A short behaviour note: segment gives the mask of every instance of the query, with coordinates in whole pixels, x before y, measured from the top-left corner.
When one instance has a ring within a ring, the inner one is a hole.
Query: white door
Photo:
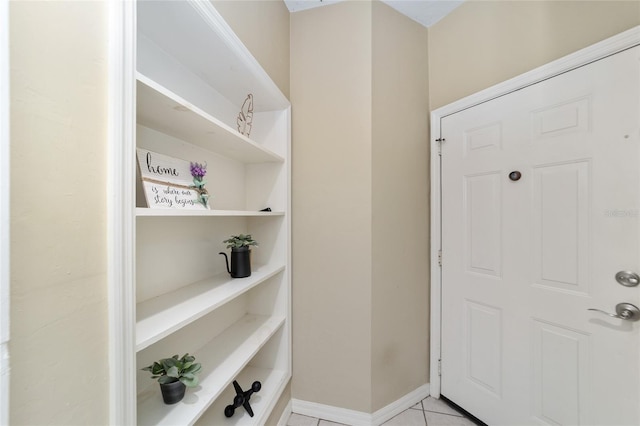
[[[593,307],[613,314],[617,303],[627,302],[640,307],[640,287],[624,287],[613,278],[618,271],[640,271],[640,47],[634,48],[442,119],[441,123],[442,149],[442,394],[490,425],[558,424],[563,425],[640,425],[640,322],[610,317],[588,309]]]

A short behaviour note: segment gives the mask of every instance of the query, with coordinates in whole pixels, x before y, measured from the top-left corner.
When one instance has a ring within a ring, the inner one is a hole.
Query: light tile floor
[[[457,411],[441,400],[428,397],[415,405],[384,423],[385,426],[475,426],[475,423]],[[287,426],[342,426],[341,424],[293,413],[287,422]]]

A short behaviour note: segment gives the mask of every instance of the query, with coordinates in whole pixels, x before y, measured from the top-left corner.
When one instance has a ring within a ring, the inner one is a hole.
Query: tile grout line
[[[425,424],[427,426],[429,425],[427,420],[426,413],[427,412],[435,414],[458,418],[467,419],[467,418],[464,414],[460,413],[453,414],[447,413],[431,410],[426,409],[424,405],[424,400],[420,400],[419,404],[421,408],[415,408],[414,409],[415,405],[409,408],[422,411]],[[320,422],[325,419],[309,417],[316,420],[315,426],[320,426]],[[305,416],[308,417],[310,416]]]
[[[420,402],[422,409],[423,417],[425,422],[425,426],[428,426],[428,424],[425,411],[423,400],[420,401]]]
[[[426,399],[420,401],[422,405],[423,409],[424,412],[428,412],[438,414],[450,416],[455,417],[467,418],[465,415],[450,407],[452,410],[456,412],[456,414],[454,414],[446,413],[424,408],[424,404],[423,401],[431,397],[424,398]]]
[[[444,415],[454,417],[462,418],[466,418],[467,417],[462,414],[453,414],[440,412],[431,410],[426,410],[426,409],[423,411],[437,414]]]

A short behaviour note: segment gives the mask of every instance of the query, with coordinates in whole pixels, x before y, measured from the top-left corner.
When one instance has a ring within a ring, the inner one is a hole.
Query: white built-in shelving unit
[[[207,163],[206,186],[210,194],[211,210],[152,209],[147,207],[139,174],[133,183],[136,187],[134,268],[136,324],[130,324],[135,330],[137,413],[137,423],[141,425],[240,424],[264,424],[291,376],[290,251],[290,103],[231,30],[209,1],[147,1],[137,1],[136,110],[136,147],[188,161]],[[184,400],[174,405],[163,404],[158,383],[140,369],[156,360],[185,352],[192,353],[203,366],[198,388],[188,390]],[[241,279],[229,278],[221,251],[227,251],[222,241],[231,235],[250,232],[260,245],[252,251],[252,276]],[[256,380],[262,381],[262,389],[250,398],[255,415],[252,419],[240,407],[232,418],[224,418],[224,407],[234,402],[233,379],[246,389]],[[248,93],[254,97],[253,126],[249,137],[237,132],[236,118]]]

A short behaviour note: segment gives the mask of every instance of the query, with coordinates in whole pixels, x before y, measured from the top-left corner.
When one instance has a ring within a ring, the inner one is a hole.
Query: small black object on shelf
[[[224,412],[225,416],[229,418],[233,416],[236,408],[243,406],[249,415],[251,417],[255,416],[249,402],[251,395],[255,392],[259,392],[261,388],[261,383],[258,381],[254,381],[250,389],[244,392],[236,380],[232,382],[236,392],[236,396],[234,398],[233,404],[226,406]]]
[[[264,212],[270,212],[272,211],[270,207],[267,207],[261,210],[259,211]]]

